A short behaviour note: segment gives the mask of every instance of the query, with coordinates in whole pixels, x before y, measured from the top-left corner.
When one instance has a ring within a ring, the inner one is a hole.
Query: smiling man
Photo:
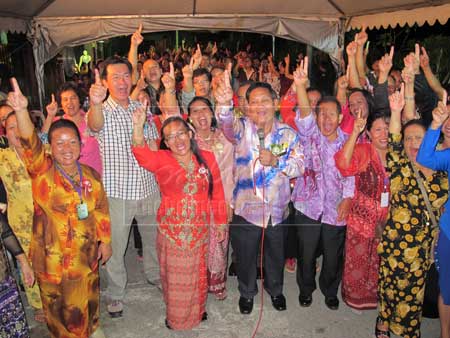
[[[107,294],[109,298],[108,311],[113,318],[122,316],[124,294],[127,281],[127,273],[125,267],[124,256],[127,246],[132,219],[136,217],[144,242],[143,252],[144,260],[144,272],[149,283],[156,284],[159,277],[159,272],[155,245],[157,228],[155,218],[160,199],[160,194],[154,175],[139,166],[131,151],[131,133],[133,129],[132,116],[135,110],[141,105],[137,102],[130,99],[132,67],[128,60],[116,57],[105,60],[100,75],[96,69],[95,83],[91,86],[90,93],[91,109],[88,114],[88,125],[91,130],[98,133],[97,137],[99,142],[103,161],[103,181],[108,198],[111,219],[112,243],[113,254],[107,265],[108,285]],[[150,128],[146,128],[144,137],[148,140],[159,138],[153,123]],[[104,102],[107,90],[109,91],[109,98]]]
[[[238,119],[233,113],[232,100],[233,94],[229,80],[228,71],[224,71],[224,78],[216,90],[217,115],[224,134],[235,146],[235,177],[236,185],[233,198],[235,216],[230,227],[231,244],[236,255],[237,274],[240,294],[239,307],[242,314],[250,314],[253,308],[253,298],[257,294],[256,275],[257,260],[263,228],[265,229],[264,246],[265,288],[271,297],[273,307],[279,311],[286,310],[286,302],[283,292],[284,248],[286,237],[286,222],[290,192],[289,179],[301,175],[304,169],[302,149],[296,132],[286,125],[278,122],[274,117],[278,103],[277,96],[269,84],[259,82],[251,84],[246,93],[248,108],[246,117]]]

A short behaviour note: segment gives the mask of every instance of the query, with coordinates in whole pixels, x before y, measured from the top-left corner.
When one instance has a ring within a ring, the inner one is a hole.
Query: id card
[[[77,205],[77,211],[78,219],[81,220],[86,219],[88,216],[88,208],[86,203],[81,202],[81,203]]]
[[[381,201],[380,206],[383,207],[388,207],[389,203],[389,193],[387,192],[383,192],[381,195]]]

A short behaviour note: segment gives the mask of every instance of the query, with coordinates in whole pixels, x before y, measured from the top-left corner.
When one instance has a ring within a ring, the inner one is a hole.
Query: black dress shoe
[[[202,316],[202,321],[206,321],[208,319],[208,315],[207,312],[204,312]]]
[[[252,312],[253,306],[253,298],[246,298],[241,296],[239,300],[239,308],[241,313],[244,314],[249,314]]]
[[[300,294],[299,297],[299,303],[301,307],[307,307],[311,306],[312,302],[312,295],[308,294]]]
[[[167,329],[172,330],[172,329],[167,320],[166,318],[165,321],[165,325]]]
[[[286,300],[284,295],[282,294],[279,295],[274,297],[271,297],[273,307],[278,311],[282,311],[286,310]]]
[[[326,297],[325,299],[325,303],[328,308],[332,310],[337,310],[339,307],[339,301],[337,297]]]
[[[237,276],[236,271],[235,263],[233,261],[230,265],[228,272],[228,276],[235,277],[233,276]]]

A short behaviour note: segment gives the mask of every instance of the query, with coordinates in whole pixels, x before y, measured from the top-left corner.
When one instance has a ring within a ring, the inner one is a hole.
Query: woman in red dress
[[[141,166],[154,173],[158,182],[162,196],[161,203],[157,217],[159,224],[157,242],[157,246],[162,286],[166,307],[166,326],[171,329],[182,330],[191,329],[207,318],[205,310],[208,290],[207,273],[208,241],[210,222],[213,216],[218,241],[223,241],[226,227],[226,207],[219,169],[213,153],[199,150],[193,137],[193,133],[181,117],[171,117],[164,121],[161,130],[161,147],[166,150],[157,150],[155,143],[147,145],[143,137],[143,128],[146,118],[144,109],[138,109],[133,117],[133,153]]]
[[[233,170],[234,156],[234,147],[225,137],[219,128],[218,130],[211,102],[206,98],[197,96],[192,99],[188,106],[189,121],[195,129],[195,140],[201,150],[213,152],[218,163],[219,168],[224,189],[224,193],[227,206],[227,211],[228,221],[231,221],[233,213],[231,206],[234,186]],[[225,232],[225,240],[218,243],[214,233],[216,228],[212,227],[210,233],[208,261],[208,272],[209,292],[213,293],[217,300],[223,300],[227,297],[226,286],[226,277],[228,246],[228,227]]]
[[[365,130],[366,120],[360,117],[356,120],[352,133],[343,148],[335,154],[336,165],[343,176],[355,176],[355,192],[350,213],[347,220],[347,229],[345,251],[345,260],[342,284],[342,297],[347,305],[357,310],[372,309],[377,308],[377,293],[379,258],[377,252],[377,246],[381,235],[380,231],[385,224],[388,210],[389,177],[385,170],[388,135],[388,124],[386,115],[376,113],[369,116],[367,123],[367,133],[371,143],[356,143],[360,133]]]

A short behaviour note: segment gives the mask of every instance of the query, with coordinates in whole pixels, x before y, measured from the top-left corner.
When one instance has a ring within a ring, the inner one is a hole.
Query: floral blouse
[[[405,259],[412,261],[416,259],[421,264],[430,257],[432,240],[437,229],[432,229],[432,224],[423,198],[412,168],[412,164],[404,151],[400,134],[389,134],[389,148],[387,156],[388,169],[390,173],[390,190],[391,194],[389,216],[378,251],[382,257],[397,261],[400,255],[404,255]],[[420,171],[425,188],[428,192],[428,196],[436,218],[439,219],[442,207],[447,200],[448,184],[447,173],[435,170],[431,176],[425,177]]]
[[[33,235],[30,252],[34,271],[39,279],[58,284],[63,277],[74,280],[79,279],[98,269],[98,242],[110,244],[110,222],[107,198],[101,182],[100,175],[90,167],[81,165],[83,179],[81,183],[81,190],[83,202],[87,204],[88,212],[87,218],[80,220],[77,213],[77,206],[80,202],[80,197],[71,184],[55,167],[52,157],[45,152],[41,141],[35,132],[30,139],[21,139],[25,150],[24,160],[32,180],[34,207]]]
[[[24,164],[13,148],[7,148],[5,149],[0,149],[0,178],[4,185],[7,192],[8,212],[8,221],[26,254],[28,255],[29,251],[31,238],[33,217],[33,209],[32,186],[30,177]]]

